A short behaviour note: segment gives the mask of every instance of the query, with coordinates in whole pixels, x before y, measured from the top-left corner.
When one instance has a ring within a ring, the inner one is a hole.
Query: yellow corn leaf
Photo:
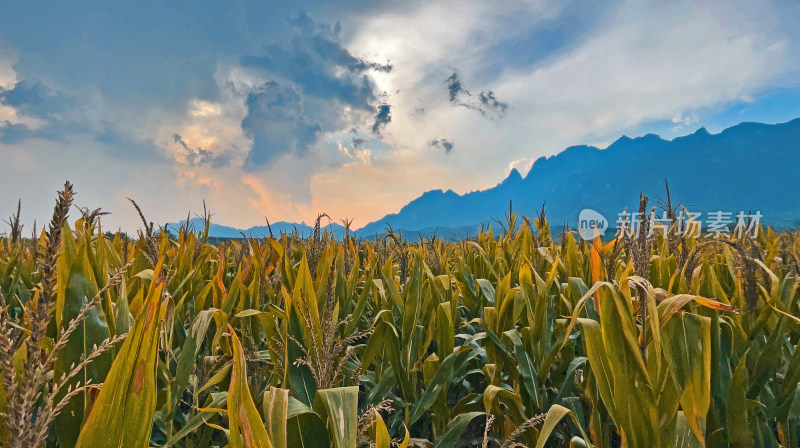
[[[377,411],[372,411],[376,413],[375,420],[375,448],[391,448],[391,439],[387,428],[382,418],[378,414],[377,416]]]
[[[690,294],[677,294],[661,301],[658,306],[659,318],[662,329],[666,324],[679,310],[692,301],[700,305],[710,309],[738,314],[738,310],[734,307],[714,299]]]
[[[227,402],[229,422],[229,440],[232,448],[273,448],[264,425],[251,396],[247,382],[247,377],[244,353],[241,344],[232,327],[228,325],[228,330],[230,334],[234,358],[230,386],[228,392]]]
[[[113,447],[137,448],[148,446],[156,404],[156,359],[161,322],[165,316],[168,300],[161,301],[164,279],[157,276],[151,287],[143,310],[137,319],[133,329],[118,353],[112,365],[97,399],[82,429],[76,444],[76,448]],[[155,272],[160,272],[161,262],[159,262]]]
[[[289,390],[271,387],[264,394],[263,403],[264,412],[266,420],[266,426],[269,438],[272,444],[273,448],[287,448],[287,418],[289,398]]]

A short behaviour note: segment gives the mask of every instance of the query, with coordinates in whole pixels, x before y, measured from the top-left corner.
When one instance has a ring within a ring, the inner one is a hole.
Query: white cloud
[[[679,111],[672,119],[672,123],[686,126],[690,125],[699,121],[699,117],[695,114],[691,114],[684,116]]]
[[[17,83],[17,74],[13,67],[13,65],[17,62],[17,58],[9,53],[6,53],[0,45],[0,89],[10,90]]]
[[[584,137],[609,135],[648,121],[667,119],[679,113],[690,113],[698,109],[744,98],[768,87],[773,81],[793,68],[787,65],[785,37],[768,29],[770,15],[760,11],[728,13],[712,7],[702,8],[689,4],[671,2],[645,8],[634,4],[622,8],[606,30],[550,66],[527,73],[518,71],[507,73],[497,91],[507,97],[518,98],[515,109],[525,111],[514,117],[529,123],[528,130],[538,133],[546,129],[559,136],[575,135]],[[765,25],[766,29],[754,29],[750,21]]]
[[[367,148],[359,148],[352,145],[349,147],[345,145],[341,142],[337,142],[339,152],[349,159],[353,161],[353,163],[360,163],[366,165],[371,164],[372,151]]]
[[[689,114],[685,116],[679,112],[671,120],[675,125],[672,129],[673,132],[678,132],[686,126],[690,126],[691,124],[699,122],[699,118],[697,114]]]
[[[6,104],[0,103],[0,129],[7,124],[16,125],[23,125],[30,129],[34,130],[40,128],[46,124],[46,121],[35,117],[27,116],[11,106]],[[17,57],[10,53],[5,52],[0,45],[0,90],[12,90],[19,80],[17,73],[12,66],[17,62]]]
[[[506,177],[510,174],[512,170],[516,169],[523,177],[527,175],[528,172],[534,163],[533,159],[523,157],[510,162],[505,170],[505,175]]]
[[[25,126],[29,129],[34,130],[39,129],[47,123],[45,120],[39,118],[27,116],[21,113],[13,107],[5,104],[0,103],[0,128],[4,127],[6,124],[15,125],[20,124]]]
[[[145,132],[174,162],[181,183],[200,180],[207,184],[211,182],[213,169],[205,176],[199,174],[201,166],[211,164],[220,159],[226,164],[241,168],[254,143],[241,129],[241,123],[247,114],[246,98],[249,93],[261,82],[259,78],[237,66],[231,67],[220,66],[215,75],[218,91],[218,98],[211,100],[196,98],[189,99],[183,110],[176,114],[160,110],[152,110]]]

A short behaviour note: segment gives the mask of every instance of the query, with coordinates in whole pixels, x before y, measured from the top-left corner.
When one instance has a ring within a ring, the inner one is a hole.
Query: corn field
[[[385,238],[365,242],[350,235],[335,241],[317,226],[309,239],[292,235],[209,242],[207,212],[204,229],[181,228],[177,235],[157,230],[142,216],[142,229],[134,239],[122,233],[104,233],[99,209],[71,216],[74,193],[69,182],[58,196],[51,223],[40,233],[23,238],[18,210],[8,222],[10,230],[0,241],[0,359],[2,370],[0,439],[3,447],[268,447],[272,448],[437,447],[800,447],[800,321],[798,317],[800,236],[763,229],[756,238],[705,239],[658,232],[604,242],[585,242],[566,230],[554,239],[544,211],[532,220],[509,211],[498,234],[488,227],[474,239],[452,243],[430,238],[411,243],[390,232]]]

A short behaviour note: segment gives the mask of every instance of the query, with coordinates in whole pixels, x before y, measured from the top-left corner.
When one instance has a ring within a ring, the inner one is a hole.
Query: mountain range
[[[554,230],[564,222],[575,228],[579,211],[589,208],[601,213],[613,224],[622,210],[637,210],[640,191],[654,200],[665,197],[665,178],[669,183],[671,198],[682,203],[689,211],[702,213],[701,219],[716,211],[731,212],[734,218],[739,211],[761,212],[762,222],[778,228],[799,227],[800,218],[800,118],[785,123],[771,124],[744,122],[712,135],[704,127],[689,135],[666,140],[652,133],[634,139],[624,135],[605,149],[583,145],[570,147],[555,156],[538,158],[524,178],[518,170],[512,170],[506,179],[493,187],[460,195],[450,190],[431,190],[413,200],[397,212],[370,223],[356,231],[357,235],[368,238],[383,234],[388,226],[411,237],[436,233],[446,238],[456,238],[475,233],[480,225],[502,217],[509,208],[509,200],[518,212],[532,217],[544,206]],[[270,233],[265,225],[242,230],[212,224],[211,236],[240,237],[242,233],[261,237]],[[308,233],[308,225],[276,222],[272,227],[275,234],[297,228]],[[344,231],[338,224],[330,224],[334,234]]]
[[[248,237],[263,238],[271,235],[278,236],[284,233],[290,234],[295,232],[302,237],[308,237],[313,231],[313,226],[302,223],[283,222],[283,221],[261,226],[255,226],[245,229],[241,229],[217,224],[212,221],[209,225],[209,236],[217,238],[241,238],[244,236]],[[322,226],[321,229],[327,230],[337,238],[341,238],[345,232],[344,226],[332,222]],[[202,230],[205,225],[201,217],[190,218],[188,222],[188,227],[194,231]],[[187,220],[179,222],[169,223],[166,226],[167,229],[174,232],[182,225],[187,226]]]

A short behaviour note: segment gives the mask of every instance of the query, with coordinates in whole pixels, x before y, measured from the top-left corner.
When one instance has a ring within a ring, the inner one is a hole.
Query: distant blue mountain
[[[637,210],[640,191],[653,199],[665,197],[664,179],[668,179],[672,199],[681,201],[692,211],[707,213],[717,211],[736,212],[749,210],[762,212],[762,222],[778,227],[798,227],[800,220],[800,118],[781,124],[742,123],[712,135],[704,127],[692,134],[669,141],[653,134],[636,138],[622,137],[605,149],[582,145],[570,147],[557,155],[538,159],[524,178],[514,169],[503,182],[494,187],[461,195],[449,190],[428,191],[396,212],[365,226],[356,232],[365,237],[383,233],[388,225],[412,233],[425,228],[445,229],[456,227],[476,228],[479,223],[502,217],[508,209],[510,199],[516,211],[532,216],[544,205],[553,228],[567,222],[575,229],[579,212],[587,207],[603,214],[613,224],[624,209]]]
[[[209,236],[219,238],[242,238],[243,235],[249,237],[262,238],[270,235],[270,226],[273,235],[277,237],[284,233],[292,233],[296,231],[301,237],[308,237],[314,228],[303,223],[276,222],[269,225],[251,227],[247,229],[242,229],[216,224],[212,221],[209,226]],[[333,234],[335,238],[343,238],[345,231],[343,226],[336,223],[331,223],[321,228]],[[195,231],[201,231],[204,227],[202,218],[193,218],[189,220],[189,228]],[[166,228],[173,232],[177,232],[181,225],[186,225],[186,220],[175,223],[167,223]]]

